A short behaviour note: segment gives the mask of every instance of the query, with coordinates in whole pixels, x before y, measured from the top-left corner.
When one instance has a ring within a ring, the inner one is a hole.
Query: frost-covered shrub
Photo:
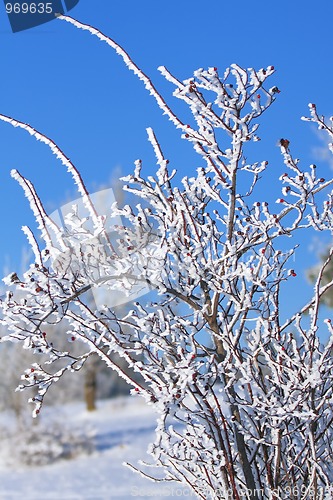
[[[257,70],[241,68],[235,63],[222,74],[215,68],[201,69],[182,83],[162,67],[161,72],[176,88],[173,95],[188,105],[193,117],[185,124],[171,109],[148,78],[116,43],[95,29],[64,16],[59,17],[95,35],[113,47],[145,85],[160,107],[199,155],[202,166],[180,180],[170,166],[153,131],[149,128],[148,136],[156,155],[158,167],[154,176],[145,177],[140,159],[136,162],[134,174],[125,178],[125,189],[142,199],[144,203],[121,208],[115,204],[98,213],[75,166],[53,141],[26,124],[0,114],[1,119],[22,128],[49,147],[73,176],[90,219],[74,208],[66,217],[66,232],[47,214],[31,183],[15,170],[11,174],[22,186],[35,214],[41,234],[39,241],[28,228],[24,228],[36,258],[21,278],[11,275],[6,278],[7,297],[2,303],[2,313],[10,332],[4,340],[20,341],[35,353],[37,361],[24,372],[21,388],[39,388],[33,399],[35,416],[40,412],[46,392],[67,371],[79,371],[92,353],[97,353],[110,369],[116,370],[157,412],[156,440],[149,446],[154,465],[160,467],[166,480],[175,480],[188,485],[199,498],[282,498],[328,498],[328,489],[333,480],[332,419],[332,355],[333,331],[330,318],[325,323],[330,337],[326,345],[320,343],[318,311],[320,298],[333,282],[322,283],[323,273],[331,258],[332,250],[318,272],[312,299],[286,321],[282,317],[281,311],[286,281],[298,279],[290,260],[296,250],[291,246],[286,250],[286,238],[301,230],[333,231],[331,180],[322,179],[314,165],[304,166],[292,155],[288,138],[279,141],[286,172],[270,186],[277,191],[274,201],[263,200],[257,188],[261,178],[271,166],[265,161],[248,162],[247,151],[254,155],[260,117],[272,104],[280,90],[267,82],[275,71],[273,66]],[[99,286],[129,294],[141,284],[150,287],[151,294],[133,303],[130,311],[120,313],[108,306],[92,307],[86,300],[86,292]],[[46,332],[46,326],[64,324],[70,342],[66,351],[58,348],[56,335]],[[315,105],[310,104],[310,120],[333,137],[332,123],[318,115]],[[124,222],[118,226],[116,244],[111,243],[105,224],[108,218],[121,216]],[[135,380],[111,357],[116,352],[140,378]],[[84,341],[89,351],[77,357],[71,350],[71,342]],[[47,364],[38,363],[38,354],[49,355]]]
[[[86,455],[94,452],[94,431],[90,429],[68,427],[61,423],[37,423],[34,425],[23,425],[13,430],[3,427],[0,433],[1,459],[7,464],[13,466],[17,464],[28,466],[37,466],[50,464],[60,460],[73,459],[80,455]]]

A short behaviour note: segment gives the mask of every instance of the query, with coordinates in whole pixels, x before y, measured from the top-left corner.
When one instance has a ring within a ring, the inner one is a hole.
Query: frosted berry
[[[290,142],[288,139],[281,138],[279,142],[280,146],[285,147],[283,148],[288,149]]]

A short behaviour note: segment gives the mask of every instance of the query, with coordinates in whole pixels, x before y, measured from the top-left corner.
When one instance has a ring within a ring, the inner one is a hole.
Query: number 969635
[[[25,2],[21,4],[16,2],[10,3],[12,2],[7,2],[5,6],[7,14],[51,14],[53,10],[52,9],[52,2],[43,3],[45,2],[29,3]]]

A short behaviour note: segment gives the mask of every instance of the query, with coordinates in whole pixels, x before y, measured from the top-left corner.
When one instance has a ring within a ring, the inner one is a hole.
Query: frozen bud
[[[20,281],[16,272],[14,272],[10,275],[9,280],[10,282],[15,283],[19,283]]]
[[[284,149],[288,149],[290,142],[288,139],[281,138],[279,142],[279,144],[280,146],[286,148]]]
[[[308,107],[311,109],[315,109],[316,107],[317,106],[313,103],[309,103]]]

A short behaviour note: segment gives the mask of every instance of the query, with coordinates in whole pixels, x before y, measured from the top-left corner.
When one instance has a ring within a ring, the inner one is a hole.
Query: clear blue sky
[[[157,87],[172,104],[172,86],[164,81],[156,68],[163,64],[180,79],[188,78],[199,67],[217,66],[222,71],[233,62],[248,67],[259,68],[274,64],[277,72],[270,81],[283,91],[263,120],[261,141],[258,145],[256,160],[269,159],[272,171],[264,190],[270,190],[274,200],[279,196],[276,181],[284,169],[276,143],[282,136],[290,139],[293,153],[304,159],[304,165],[315,162],[325,178],[333,175],[329,163],[319,160],[314,148],[322,145],[314,129],[299,119],[307,110],[307,102],[315,102],[323,114],[333,114],[332,84],[333,80],[332,39],[333,4],[329,1],[304,1],[250,2],[244,0],[232,3],[218,0],[208,2],[169,0],[165,2],[141,1],[81,0],[69,15],[95,26],[116,40],[127,50],[135,61],[153,80]],[[200,165],[187,144],[182,142],[172,125],[160,112],[155,102],[146,92],[141,82],[127,70],[122,61],[110,48],[87,33],[59,20],[16,34],[12,34],[4,6],[0,3],[0,112],[26,122],[53,138],[79,168],[89,189],[93,191],[103,185],[108,187],[117,167],[125,174],[131,172],[135,158],[142,158],[147,174],[154,169],[155,161],[146,138],[146,126],[152,126],[173,166],[179,169],[181,175]],[[8,173],[15,167],[34,182],[48,210],[53,210],[75,193],[71,179],[45,146],[31,138],[27,133],[0,122],[0,223],[2,235],[0,257],[0,269],[9,262],[18,267],[25,238],[19,228],[24,224],[33,225],[33,219],[23,194]],[[304,250],[298,254],[294,265],[300,278],[292,292],[296,302],[302,303],[309,291],[303,283],[302,269],[315,261],[314,251],[309,249],[310,237],[303,238]],[[175,103],[181,113],[184,108]]]

